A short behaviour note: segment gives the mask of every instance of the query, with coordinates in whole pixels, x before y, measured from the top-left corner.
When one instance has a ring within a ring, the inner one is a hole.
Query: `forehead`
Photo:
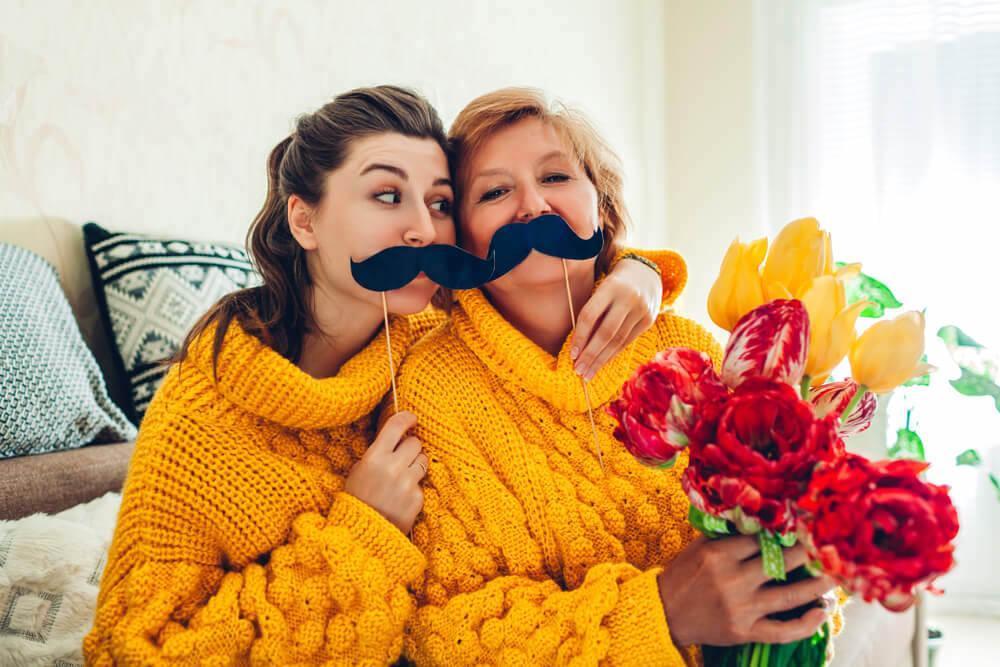
[[[352,144],[344,165],[355,170],[359,170],[372,163],[382,163],[400,167],[409,172],[418,173],[422,170],[434,172],[435,178],[447,178],[448,174],[447,156],[434,139],[411,137],[396,133],[385,133],[370,136],[355,140]]]
[[[520,120],[493,133],[474,151],[469,160],[470,172],[473,177],[476,171],[502,167],[506,164],[522,160],[533,162],[555,151],[562,151],[568,155],[572,153],[570,145],[555,126],[538,118],[531,117]]]

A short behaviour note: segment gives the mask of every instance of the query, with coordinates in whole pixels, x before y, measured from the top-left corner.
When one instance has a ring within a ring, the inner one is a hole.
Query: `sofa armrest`
[[[135,443],[125,443],[90,445],[76,449],[0,460],[0,520],[14,520],[37,512],[54,513],[93,499],[111,491],[121,490]]]

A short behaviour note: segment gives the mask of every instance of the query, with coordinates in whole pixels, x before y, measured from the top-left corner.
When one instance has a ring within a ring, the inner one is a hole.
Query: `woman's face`
[[[596,189],[567,143],[552,126],[537,118],[527,118],[496,132],[468,158],[467,180],[463,192],[459,219],[462,247],[484,258],[491,240],[497,229],[513,222],[526,222],[542,214],[556,213],[566,220],[579,237],[589,238],[600,225],[598,213]],[[565,281],[561,260],[534,251],[527,259],[507,274],[485,286],[488,291],[520,290]],[[571,277],[592,274],[595,259],[578,261],[567,260]]]
[[[381,296],[358,285],[351,275],[350,260],[361,261],[393,245],[425,246],[436,243],[455,244],[455,230],[452,216],[453,194],[446,155],[435,141],[391,133],[367,137],[354,143],[345,162],[327,176],[325,194],[312,214],[313,248],[307,247],[310,273],[319,289],[330,289],[363,302],[381,305]],[[425,309],[437,288],[435,284],[422,273],[407,286],[385,293],[389,311],[398,314],[412,314]]]

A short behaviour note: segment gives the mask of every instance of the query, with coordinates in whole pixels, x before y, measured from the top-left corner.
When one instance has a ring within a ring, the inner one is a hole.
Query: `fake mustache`
[[[584,239],[578,236],[563,218],[554,214],[546,214],[525,223],[511,223],[498,229],[492,238],[485,259],[453,245],[437,244],[422,247],[398,246],[387,248],[359,262],[351,261],[351,269],[354,280],[367,289],[381,292],[398,289],[407,285],[422,272],[438,285],[453,289],[469,289],[479,287],[506,274],[526,259],[534,250],[553,257],[580,260],[596,257],[602,250],[604,242],[603,232],[599,227],[590,238]]]

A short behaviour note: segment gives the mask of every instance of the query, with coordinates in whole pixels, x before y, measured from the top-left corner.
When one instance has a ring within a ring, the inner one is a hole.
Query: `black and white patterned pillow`
[[[119,442],[136,438],[136,429],[110,398],[98,364],[84,341],[54,268],[41,257],[23,248],[0,242],[0,459],[79,447],[94,442]]]
[[[94,223],[84,225],[84,238],[102,316],[114,342],[121,373],[129,379],[132,405],[128,407],[134,421],[139,422],[168,370],[161,362],[173,356],[191,327],[219,298],[230,292],[260,283],[245,250],[235,245],[176,239],[154,238],[146,236],[111,232]]]

